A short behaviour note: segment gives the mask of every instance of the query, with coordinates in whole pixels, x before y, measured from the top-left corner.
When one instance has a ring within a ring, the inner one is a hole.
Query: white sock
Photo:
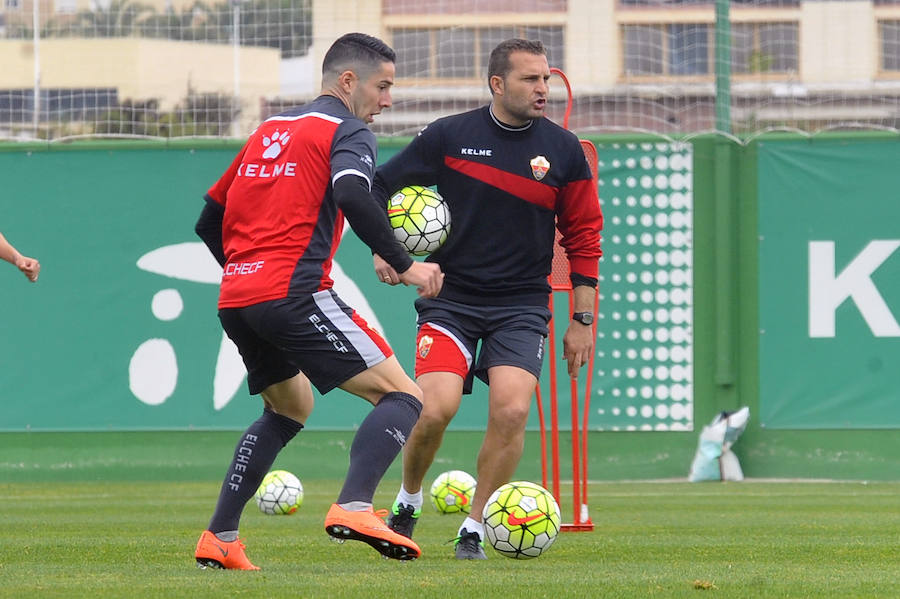
[[[372,504],[367,502],[359,501],[353,501],[337,505],[348,511],[365,511],[372,508]]]
[[[402,484],[397,496],[396,501],[403,504],[410,505],[416,510],[422,509],[423,503],[423,496],[421,488],[417,493],[409,493]]]
[[[223,542],[232,542],[238,540],[238,530],[233,530],[231,531],[222,531],[218,533],[215,533],[216,538]]]
[[[464,521],[460,527],[458,534],[461,534],[462,529],[466,529],[468,533],[469,532],[477,532],[482,540],[484,540],[484,527],[482,521],[477,521],[471,518],[472,517],[467,517]]]

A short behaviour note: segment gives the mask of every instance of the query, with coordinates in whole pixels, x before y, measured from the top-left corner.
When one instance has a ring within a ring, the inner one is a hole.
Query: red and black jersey
[[[310,293],[331,288],[330,274],[332,259],[340,241],[344,218],[332,195],[334,182],[346,175],[362,177],[372,186],[377,143],[372,132],[335,97],[321,96],[309,104],[267,119],[256,129],[223,176],[208,191],[207,200],[223,206],[222,237],[225,259],[219,302],[219,308],[241,307],[265,301]]]
[[[436,186],[450,208],[451,232],[445,244],[426,259],[440,264],[445,276],[440,297],[472,304],[497,305],[546,305],[550,289],[547,279],[551,269],[556,227],[562,235],[560,243],[565,248],[574,281],[578,284],[597,284],[602,214],[590,169],[577,137],[544,117],[517,129],[497,121],[488,105],[479,109],[440,119],[427,126],[407,147],[378,169],[376,180],[377,194],[390,194],[407,185]]]

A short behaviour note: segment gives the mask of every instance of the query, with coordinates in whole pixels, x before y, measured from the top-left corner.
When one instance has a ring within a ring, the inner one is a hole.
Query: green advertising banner
[[[261,402],[247,394],[244,368],[234,347],[222,334],[215,308],[221,270],[192,231],[207,188],[221,175],[238,149],[234,144],[214,143],[203,146],[125,143],[72,148],[53,146],[34,151],[15,149],[0,152],[2,231],[19,250],[42,261],[41,280],[31,285],[13,266],[0,262],[0,401],[0,430],[242,429],[261,411]],[[592,382],[589,422],[592,430],[690,430],[692,426],[692,272],[691,268],[692,158],[689,144],[646,143],[600,145],[600,196],[606,216],[597,356]],[[388,287],[375,280],[370,251],[348,230],[336,257],[333,275],[340,295],[387,338],[407,372],[412,372],[415,343],[414,289]],[[317,400],[310,428],[353,429],[368,414],[368,404],[338,390]],[[560,429],[570,429],[570,385],[562,357],[562,337],[569,320],[567,296],[561,292],[556,299],[556,357],[548,354],[542,379],[543,398],[549,400],[549,359],[557,360]],[[456,430],[483,430],[487,418],[487,387],[479,381],[451,425]],[[393,144],[379,152],[382,162],[398,150]],[[579,400],[585,396],[586,368],[580,378]],[[537,410],[532,410],[529,429],[538,428]]]
[[[900,311],[900,207],[900,144],[895,140],[826,140],[768,141],[758,143],[760,382],[760,423],[771,429],[867,429],[900,427],[900,325],[896,319]]]
[[[33,151],[0,151],[0,171],[3,181],[1,230],[19,250],[42,261],[41,280],[31,285],[12,265],[0,263],[3,317],[0,321],[0,430],[242,429],[261,411],[261,402],[247,393],[245,371],[234,346],[224,337],[215,312],[221,270],[192,230],[202,205],[203,192],[227,169],[238,147],[222,143],[197,149],[159,144],[116,144],[94,149],[55,147]],[[415,289],[381,285],[374,276],[370,251],[348,230],[335,259],[333,274],[340,295],[387,338],[407,372],[412,372],[415,343]],[[309,427],[325,429],[353,429],[369,412],[368,404],[339,390],[318,399]],[[451,425],[456,430],[483,430],[487,417],[486,387],[479,382]],[[570,428],[569,401],[560,401],[560,429]],[[532,412],[529,428],[537,428],[536,410]],[[380,152],[381,161],[393,154],[395,148]],[[559,386],[568,389],[568,380],[563,376]],[[568,314],[560,314],[560,322],[568,323]]]
[[[21,252],[38,258],[43,265],[40,280],[32,285],[8,263],[0,264],[3,314],[0,339],[0,430],[240,429],[261,411],[261,401],[247,394],[245,369],[233,345],[223,334],[215,312],[221,270],[192,230],[207,190],[231,162],[238,148],[224,143],[201,149],[116,145],[101,149],[63,149],[0,152],[0,168],[4,183],[0,229]],[[349,231],[336,257],[333,275],[340,294],[388,338],[407,371],[411,371],[415,332],[414,289],[381,286],[374,278],[370,252]],[[352,429],[368,414],[368,403],[338,391],[319,398],[309,425],[314,428]],[[483,428],[487,410],[483,402],[469,401],[453,425],[457,428]]]
[[[215,312],[221,270],[192,231],[207,189],[229,165],[238,148],[224,143],[201,149],[117,145],[104,149],[63,149],[0,152],[0,169],[4,183],[0,229],[18,249],[42,261],[41,280],[31,285],[11,265],[0,263],[3,317],[0,327],[0,430],[240,429],[261,411],[261,401],[247,394],[245,369],[233,345],[223,334]],[[374,279],[371,254],[349,230],[333,264],[337,290],[353,307],[388,339],[407,371],[411,372],[415,333],[414,289],[382,286]],[[314,428],[353,429],[369,411],[368,403],[337,390],[318,401],[309,425]],[[453,425],[458,429],[481,429],[487,419],[485,402],[467,401]]]
[[[214,388],[234,385],[234,378],[213,376],[220,356],[221,334],[215,310],[218,265],[198,245],[193,229],[205,191],[233,158],[233,147],[216,150],[144,149],[50,150],[0,153],[0,171],[4,175],[2,232],[24,253],[40,259],[43,268],[38,283],[30,284],[7,264],[0,264],[3,316],[0,344],[0,430],[113,430],[168,428],[230,428],[245,424],[261,409],[257,400],[226,397],[224,392],[214,397]]]

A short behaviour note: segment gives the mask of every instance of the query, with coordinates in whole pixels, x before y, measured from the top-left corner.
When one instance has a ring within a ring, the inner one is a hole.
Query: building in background
[[[354,10],[360,3],[353,0],[318,0],[314,12],[314,50],[338,32],[355,27],[384,36],[399,53],[397,97],[412,107],[409,115],[395,111],[381,122],[386,131],[408,131],[438,101],[447,111],[481,102],[488,96],[484,77],[486,54],[497,41],[513,35],[541,39],[548,48],[550,64],[566,71],[577,97],[571,126],[579,130],[645,130],[675,134],[713,129],[715,124],[715,3],[711,0],[502,0],[493,2],[430,0],[382,0],[380,14]],[[896,129],[900,112],[900,5],[896,0],[820,1],[780,0],[735,0],[730,3],[730,65],[733,130],[750,133],[769,127],[792,127],[811,131],[845,122]]]
[[[94,96],[96,119],[112,105],[155,103],[158,113],[184,111],[193,95],[221,105],[204,119],[220,114],[230,124],[212,133],[245,135],[258,119],[315,96],[319,88],[321,58],[333,40],[347,31],[363,31],[386,39],[398,53],[395,106],[375,121],[378,134],[410,134],[435,117],[482,104],[488,97],[485,73],[488,52],[500,40],[515,36],[541,39],[547,47],[550,64],[566,72],[576,94],[571,126],[578,131],[650,131],[678,136],[716,128],[716,8],[714,0],[256,0],[189,3],[185,0],[47,0],[40,2],[40,80],[35,81],[32,0],[3,0],[0,11],[0,131],[54,136],[53,123],[65,122],[64,102],[88,106]],[[897,129],[900,116],[900,0],[732,0],[730,6],[729,106],[733,133],[750,134],[776,126],[813,131],[844,125]],[[549,114],[561,117],[565,98],[562,85],[555,85]],[[34,88],[46,90],[40,113],[33,111]],[[104,129],[88,123],[82,130],[103,133]],[[234,10],[241,11],[236,30]]]

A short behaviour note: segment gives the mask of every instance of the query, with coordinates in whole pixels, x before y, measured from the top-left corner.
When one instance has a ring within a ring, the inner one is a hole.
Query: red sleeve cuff
[[[597,279],[599,271],[599,263],[597,258],[574,256],[569,256],[570,271],[589,278]]]

